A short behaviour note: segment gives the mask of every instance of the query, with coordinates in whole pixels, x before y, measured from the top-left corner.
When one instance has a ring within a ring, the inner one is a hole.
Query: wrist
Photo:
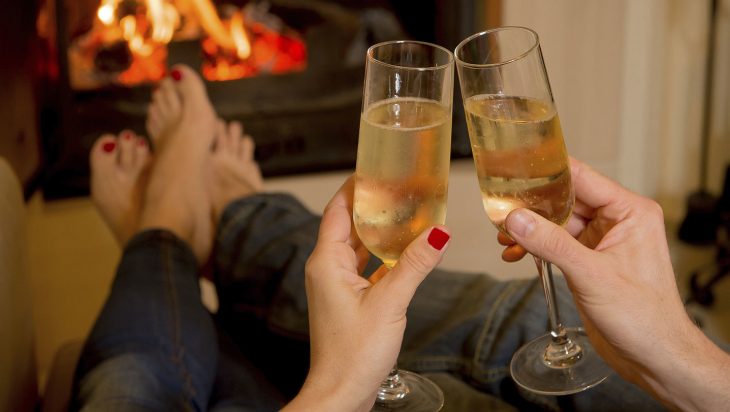
[[[724,410],[730,406],[730,356],[712,342],[692,323],[688,328],[680,329],[672,349],[652,358],[652,362],[647,367],[647,372],[642,380],[649,390],[662,402],[673,409],[685,411],[705,411]]]
[[[310,373],[298,395],[282,410],[287,412],[302,411],[369,411],[374,403],[375,397],[375,391],[371,394],[362,394],[362,388],[349,388],[345,382],[328,382],[330,379],[320,379]]]

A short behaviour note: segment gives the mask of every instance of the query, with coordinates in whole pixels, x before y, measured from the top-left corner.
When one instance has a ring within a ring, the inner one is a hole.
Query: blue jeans
[[[76,372],[75,408],[84,410],[125,411],[207,410],[218,411],[271,411],[279,409],[299,389],[307,372],[309,355],[307,308],[303,276],[304,264],[315,244],[320,218],[305,209],[298,201],[288,195],[262,194],[241,199],[228,206],[219,223],[214,246],[214,279],[221,303],[218,313],[211,315],[200,302],[197,263],[189,247],[167,231],[147,231],[138,234],[126,245],[111,292],[88,339]],[[445,391],[445,411],[498,410],[662,410],[661,406],[633,385],[616,376],[582,394],[560,397],[540,396],[520,390],[509,377],[509,361],[520,345],[546,332],[548,324],[543,294],[537,279],[501,282],[486,275],[435,270],[420,286],[410,306],[399,366],[429,376]],[[580,322],[563,279],[555,279],[562,319],[566,325],[577,326]],[[370,270],[378,265],[373,259]]]

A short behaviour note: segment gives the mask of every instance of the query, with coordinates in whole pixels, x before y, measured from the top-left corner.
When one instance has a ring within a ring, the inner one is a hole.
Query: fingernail
[[[141,138],[139,138],[137,142],[138,146],[140,146],[141,147],[146,146],[146,142],[145,139]]]
[[[180,81],[182,78],[182,73],[180,70],[176,69],[173,69],[170,74],[172,78],[176,81]]]
[[[105,152],[110,153],[114,151],[116,146],[116,143],[114,142],[107,142],[103,144],[102,149]]]
[[[528,211],[521,209],[519,209],[514,211],[508,216],[506,224],[509,233],[522,237],[528,236],[534,229],[536,223],[534,218]]]
[[[437,250],[441,250],[450,238],[449,234],[437,228],[433,228],[430,233],[427,240],[430,245]]]
[[[131,132],[127,131],[123,134],[124,139],[129,140],[133,137]]]

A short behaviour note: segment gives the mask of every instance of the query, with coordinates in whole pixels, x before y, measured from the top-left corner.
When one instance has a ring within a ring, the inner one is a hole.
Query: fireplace
[[[185,63],[201,72],[216,110],[224,120],[240,120],[257,145],[256,156],[265,177],[353,167],[356,153],[365,51],[373,43],[392,39],[411,38],[435,42],[451,48],[462,38],[475,30],[474,1],[431,0],[420,2],[416,14],[409,2],[369,0],[332,1],[322,0],[218,1],[206,0],[45,0],[38,19],[39,33],[46,43],[47,57],[42,63],[41,137],[45,164],[42,182],[45,197],[51,199],[88,194],[88,151],[100,134],[129,128],[144,136],[146,108],[156,84],[174,63]],[[471,156],[460,104],[454,104],[453,156]]]

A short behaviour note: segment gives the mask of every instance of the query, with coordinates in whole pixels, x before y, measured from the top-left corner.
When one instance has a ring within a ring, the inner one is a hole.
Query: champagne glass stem
[[[406,386],[400,378],[398,371],[397,365],[394,365],[386,379],[381,384],[379,388],[377,397],[379,401],[393,401],[402,399],[407,395],[408,391]]]
[[[547,347],[543,358],[543,362],[550,367],[559,368],[566,368],[571,366],[583,357],[583,349],[569,338],[560,320],[559,311],[555,297],[555,291],[551,263],[536,256],[533,257],[535,261],[542,283],[548,309],[549,325],[550,328],[551,342]]]

